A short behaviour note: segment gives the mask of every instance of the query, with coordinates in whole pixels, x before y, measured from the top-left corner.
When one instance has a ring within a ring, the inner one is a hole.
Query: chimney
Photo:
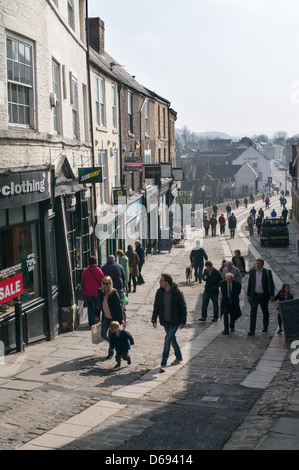
[[[103,21],[99,18],[90,18],[88,19],[89,25],[89,42],[91,47],[97,52],[101,55],[104,55],[105,49],[105,43],[104,45],[105,39],[105,25]]]

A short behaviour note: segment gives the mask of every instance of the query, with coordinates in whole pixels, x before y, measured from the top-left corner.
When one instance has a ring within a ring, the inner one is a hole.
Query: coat
[[[271,270],[266,270],[268,269],[264,268],[262,270],[262,284],[265,297],[269,301],[270,297],[274,297],[274,292],[275,288],[274,284]],[[255,292],[256,274],[256,269],[252,268],[249,273],[248,285],[247,290],[247,296],[252,300],[254,296]]]
[[[231,304],[227,295],[227,288],[228,284],[226,280],[220,282],[221,297],[220,306],[221,317],[224,313],[225,309],[229,308],[229,312],[233,317],[236,320],[242,315],[239,303],[239,295],[241,291],[241,284],[238,282],[233,280],[232,283],[231,300]]]
[[[125,274],[125,278],[127,284],[129,280],[129,261],[127,256],[125,255],[123,255],[123,256],[119,258],[119,263],[123,268]]]
[[[109,296],[107,301],[112,318],[112,321],[116,321],[122,324],[123,320],[123,316],[122,309],[118,293],[115,289],[113,289]],[[99,289],[98,296],[99,300],[97,308],[98,312],[99,310],[99,315],[100,315],[102,311],[102,318],[104,314],[102,309],[104,297],[104,293],[103,293],[102,289]]]
[[[136,252],[132,251],[128,251],[125,253],[129,260],[129,266],[130,274],[134,277],[140,276],[139,275],[139,267],[138,269],[139,261],[139,257]]]
[[[204,261],[205,260],[203,259],[208,260],[208,257],[206,251],[201,247],[194,247],[196,248],[192,249],[190,256],[190,261],[193,265],[195,267],[199,267],[197,266],[203,265]]]
[[[178,288],[177,284],[173,284],[172,288],[171,303],[171,326],[178,326],[181,324],[185,325],[187,317],[187,308],[183,292]],[[151,322],[156,322],[158,317],[161,325],[163,326],[165,324],[164,315],[164,302],[163,298],[165,291],[163,288],[159,288],[156,293],[153,312],[152,318]]]
[[[108,260],[106,264],[102,266],[102,270],[105,276],[110,276],[112,279],[113,283],[113,287],[118,290],[124,289],[126,282],[124,270],[122,266],[114,260],[110,259],[112,260]]]
[[[222,277],[219,271],[214,268],[213,269],[210,275],[206,268],[203,274],[203,278],[206,282],[204,292],[210,295],[214,295],[219,293],[219,285],[222,280]]]
[[[134,345],[134,340],[132,335],[127,331],[123,329],[122,330],[118,336],[114,331],[111,335],[110,338],[110,347],[112,350],[115,349],[115,351],[121,354],[126,352],[130,349],[130,345]]]
[[[85,268],[82,274],[81,280],[81,284],[83,288],[83,294],[88,297],[96,297],[98,294],[98,290],[100,286],[101,288],[103,277],[104,279],[104,274],[100,268],[96,265],[90,265],[89,267]]]

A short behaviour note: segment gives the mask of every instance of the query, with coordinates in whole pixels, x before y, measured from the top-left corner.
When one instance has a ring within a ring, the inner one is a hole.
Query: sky
[[[299,133],[299,0],[184,0],[150,0],[88,0],[90,17],[99,17],[105,22],[105,50],[141,84],[167,99],[177,114],[176,129],[186,126],[195,133],[212,131],[221,132],[238,137],[265,134],[271,138],[276,131],[284,131],[290,137]]]

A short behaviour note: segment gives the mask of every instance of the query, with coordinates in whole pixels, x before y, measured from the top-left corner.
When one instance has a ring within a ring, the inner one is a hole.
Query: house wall
[[[231,163],[235,164],[242,164],[248,161],[259,174],[258,188],[256,189],[260,192],[266,191],[266,183],[268,178],[271,174],[270,167],[270,160],[267,160],[260,152],[256,151],[253,147],[250,147]]]

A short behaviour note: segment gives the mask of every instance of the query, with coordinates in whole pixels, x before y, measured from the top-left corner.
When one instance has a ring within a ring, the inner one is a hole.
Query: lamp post
[[[205,185],[202,185],[201,188],[201,190],[203,194],[203,209],[205,206],[205,189],[206,189]]]
[[[232,201],[234,197],[234,195],[233,197],[234,193],[235,184],[236,183],[232,182],[231,195]]]

